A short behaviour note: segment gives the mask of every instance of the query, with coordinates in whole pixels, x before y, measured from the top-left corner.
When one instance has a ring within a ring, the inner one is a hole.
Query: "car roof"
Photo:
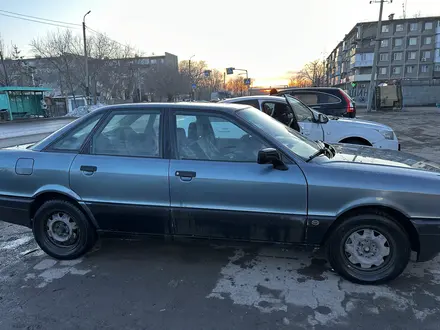
[[[328,91],[326,92],[333,91],[341,91],[341,89],[337,87],[294,87],[290,88],[281,89],[277,92],[293,91]]]
[[[111,111],[112,110],[139,110],[151,108],[176,109],[183,110],[187,109],[193,111],[214,110],[231,113],[249,107],[248,105],[232,104],[225,104],[206,102],[187,102],[163,103],[156,102],[158,103],[130,103],[104,106],[94,111],[94,113]]]
[[[219,102],[220,103],[229,103],[233,104],[233,102],[243,101],[250,100],[268,100],[286,102],[285,97],[281,96],[260,95],[259,95],[255,95],[251,96],[246,96],[233,98],[224,100]]]

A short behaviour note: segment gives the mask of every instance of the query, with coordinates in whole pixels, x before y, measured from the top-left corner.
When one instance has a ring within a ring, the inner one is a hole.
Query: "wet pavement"
[[[404,274],[386,286],[361,286],[345,281],[331,270],[321,253],[276,246],[197,242],[167,242],[158,240],[102,239],[91,253],[80,259],[72,261],[57,261],[47,256],[36,246],[30,230],[0,222],[0,329],[204,329],[387,329],[440,329],[440,256],[428,263],[410,263]],[[402,143],[402,150],[440,162],[439,134],[440,114],[437,109],[397,113],[359,113],[359,118],[379,121],[393,127]]]

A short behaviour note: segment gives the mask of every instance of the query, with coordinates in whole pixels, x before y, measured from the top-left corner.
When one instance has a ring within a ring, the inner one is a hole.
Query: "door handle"
[[[176,171],[175,174],[175,176],[183,177],[187,177],[192,178],[196,177],[196,172],[190,171]]]
[[[191,181],[195,176],[196,178],[196,172],[190,171],[176,171],[175,174],[175,176],[179,176],[182,181]]]
[[[97,167],[96,166],[92,166],[82,165],[80,168],[80,170],[84,172],[88,172],[93,173],[97,171]]]

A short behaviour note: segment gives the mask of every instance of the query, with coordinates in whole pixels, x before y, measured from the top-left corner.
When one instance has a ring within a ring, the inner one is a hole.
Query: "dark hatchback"
[[[315,110],[328,115],[353,118],[356,118],[356,107],[355,103],[345,91],[339,88],[329,87],[311,87],[307,88],[291,88],[280,91],[275,95],[281,96],[285,94],[290,94]]]

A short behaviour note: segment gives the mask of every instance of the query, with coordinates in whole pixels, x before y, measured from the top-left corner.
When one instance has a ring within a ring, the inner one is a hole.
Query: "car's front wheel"
[[[406,267],[410,259],[411,247],[408,236],[403,228],[397,224],[395,220],[386,214],[371,212],[354,215],[343,220],[332,232],[326,243],[327,253],[328,260],[335,271],[345,278],[353,282],[364,284],[377,284],[389,281],[400,275]]]
[[[33,220],[33,233],[36,241],[43,251],[52,257],[63,260],[75,259],[82,256],[94,246],[97,236],[95,229],[83,212],[76,206],[70,202],[62,200],[52,200],[44,203],[37,211]]]

